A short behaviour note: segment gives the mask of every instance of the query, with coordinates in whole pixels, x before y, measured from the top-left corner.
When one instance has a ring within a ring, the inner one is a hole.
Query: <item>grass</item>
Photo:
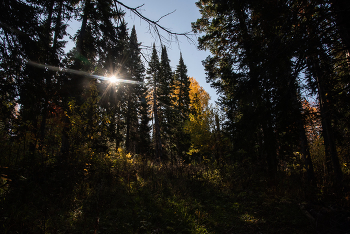
[[[286,177],[278,182],[270,183],[264,176],[250,174],[247,168],[235,166],[216,167],[212,166],[179,164],[175,165],[158,165],[143,161],[134,161],[124,157],[124,159],[114,159],[96,166],[74,165],[65,168],[55,167],[48,167],[39,169],[33,174],[28,174],[26,178],[10,184],[6,191],[2,191],[0,226],[1,233],[189,233],[294,233],[316,233],[316,230],[300,209],[299,204],[306,199],[304,188],[296,182],[291,182],[292,177]]]

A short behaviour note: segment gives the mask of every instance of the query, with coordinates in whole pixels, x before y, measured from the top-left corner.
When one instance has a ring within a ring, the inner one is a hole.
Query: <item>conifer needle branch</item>
[[[164,31],[168,34],[172,36],[175,36],[176,39],[176,41],[178,36],[183,36],[193,43],[194,43],[194,40],[190,37],[191,33],[189,32],[180,33],[174,32],[164,27],[158,23],[160,19],[164,18],[164,17],[173,13],[174,11],[163,16],[159,19],[156,21],[150,19],[141,14],[138,9],[140,6],[135,8],[131,7],[128,6],[121,2],[117,0],[114,0],[115,5],[117,8],[117,4],[118,4],[133,12],[134,14],[143,20],[147,22],[156,33],[161,41],[163,41],[161,39],[162,37],[158,29],[158,28]]]

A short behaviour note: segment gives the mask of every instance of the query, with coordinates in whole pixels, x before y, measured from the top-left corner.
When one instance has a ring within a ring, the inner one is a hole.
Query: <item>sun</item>
[[[109,82],[112,83],[117,83],[118,79],[117,80],[116,76],[112,75],[114,76],[109,77]]]

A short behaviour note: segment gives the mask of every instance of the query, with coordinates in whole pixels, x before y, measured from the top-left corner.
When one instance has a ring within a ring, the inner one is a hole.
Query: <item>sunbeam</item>
[[[104,80],[109,81],[112,83],[122,83],[137,84],[141,85],[144,83],[142,82],[124,79],[116,78],[115,76],[109,77],[102,76],[91,74],[87,72],[75,70],[74,69],[64,68],[48,65],[46,65],[31,61],[27,61],[27,64],[33,66],[44,69],[47,69],[53,71],[63,72],[68,73],[85,76],[91,78],[100,80]]]

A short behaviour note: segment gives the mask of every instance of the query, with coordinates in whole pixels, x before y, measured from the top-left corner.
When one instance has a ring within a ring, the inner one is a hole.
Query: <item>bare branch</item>
[[[150,32],[155,32],[159,39],[161,44],[162,44],[162,38],[164,38],[161,34],[159,30],[159,29],[165,32],[169,35],[175,37],[176,41],[178,41],[178,36],[183,36],[187,38],[191,43],[195,43],[193,39],[189,36],[192,36],[191,32],[187,32],[181,33],[174,32],[166,28],[158,23],[161,19],[173,13],[174,11],[163,16],[156,21],[150,19],[141,14],[138,9],[142,6],[144,5],[144,4],[135,8],[131,7],[128,6],[118,0],[114,0],[115,5],[116,9],[118,4],[131,11],[137,16],[141,19],[147,22],[149,25]]]
[[[156,21],[157,23],[163,18],[175,12],[176,10],[175,8],[175,10],[171,12],[166,14],[167,15],[164,15],[161,17]]]
[[[145,4],[143,4],[135,8],[136,9],[143,7]]]

